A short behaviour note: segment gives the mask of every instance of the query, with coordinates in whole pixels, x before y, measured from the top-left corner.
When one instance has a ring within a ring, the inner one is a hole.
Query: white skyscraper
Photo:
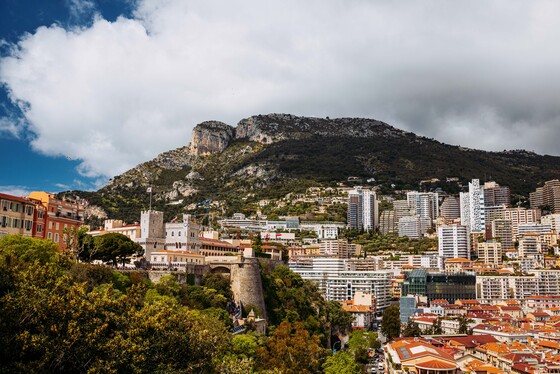
[[[360,187],[356,187],[356,189],[349,192],[348,195],[348,224],[351,229],[360,229],[367,231],[375,229],[378,223],[378,203],[375,192],[370,190],[364,189]]]
[[[426,192],[421,192],[413,191],[407,193],[407,201],[410,209],[414,211],[416,215],[417,215],[423,218],[427,218],[431,220],[435,220],[439,214],[438,197],[438,193]]]
[[[470,218],[470,228],[472,232],[480,232],[485,231],[484,199],[484,193],[483,189],[480,185],[478,179],[473,179],[471,183],[469,183],[469,196]]]
[[[470,239],[469,230],[466,226],[460,225],[443,225],[438,227],[438,244],[439,256],[444,259],[459,258],[463,258],[470,259]]]
[[[471,232],[484,232],[486,228],[485,227],[484,200],[484,192],[482,187],[481,187],[478,179],[473,179],[469,184],[469,193],[460,193],[461,211],[461,224],[469,227]]]

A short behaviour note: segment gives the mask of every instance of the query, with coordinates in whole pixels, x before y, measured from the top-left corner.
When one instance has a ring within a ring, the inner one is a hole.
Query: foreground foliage
[[[117,372],[150,373],[249,373],[254,372],[317,373],[323,370],[328,351],[331,334],[348,331],[351,319],[337,303],[323,301],[315,287],[284,267],[262,270],[271,322],[270,336],[243,335],[231,336],[232,323],[226,308],[231,296],[230,284],[218,275],[205,275],[200,286],[178,284],[172,276],[163,277],[157,285],[150,282],[144,274],[139,272],[119,273],[109,267],[75,262],[72,256],[60,253],[53,242],[16,236],[0,237],[0,369],[0,373],[24,372],[29,373],[59,372],[78,373]]]

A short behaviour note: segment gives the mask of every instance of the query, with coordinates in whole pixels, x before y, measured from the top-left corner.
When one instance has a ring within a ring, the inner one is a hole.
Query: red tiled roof
[[[467,348],[473,348],[479,345],[490,343],[495,343],[499,341],[491,335],[470,335],[472,336],[456,337],[448,340],[453,341],[465,346]]]
[[[417,368],[428,369],[428,370],[433,369],[456,369],[457,365],[442,361],[438,360],[431,360],[429,361],[417,364],[416,365]]]

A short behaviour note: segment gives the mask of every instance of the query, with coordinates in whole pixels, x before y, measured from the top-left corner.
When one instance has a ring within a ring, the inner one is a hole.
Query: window
[[[13,222],[13,223],[12,227],[15,228],[20,228],[20,221],[19,219],[15,219],[14,217]]]
[[[38,224],[37,227],[37,232],[42,232],[42,224]]]
[[[39,210],[38,211],[38,218],[43,218],[43,210],[41,209]]]
[[[56,225],[56,230],[59,230],[60,228],[59,224],[57,221],[56,223],[55,227]]]
[[[50,231],[47,235],[48,240],[49,239],[52,239],[52,234]]]
[[[27,206],[26,209],[26,213],[27,215],[31,215],[33,214],[33,210],[34,210],[32,206]]]
[[[9,206],[9,202],[7,201],[2,201],[2,209],[3,211],[7,211]]]
[[[26,220],[25,223],[25,229],[28,230],[28,231],[32,229],[32,221],[28,220]]]
[[[56,233],[54,235],[54,240],[57,244],[59,241],[59,235],[60,234]]]
[[[48,229],[51,230],[52,230],[53,226],[53,222],[49,222],[48,225]]]
[[[181,232],[179,230],[178,235],[179,236],[181,236]]]

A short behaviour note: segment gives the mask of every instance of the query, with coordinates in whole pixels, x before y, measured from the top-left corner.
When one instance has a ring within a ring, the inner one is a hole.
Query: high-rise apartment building
[[[421,192],[413,191],[407,193],[407,200],[409,208],[417,215],[423,218],[427,218],[433,221],[439,216],[438,194],[430,192]]]
[[[500,265],[502,262],[502,246],[500,242],[494,241],[487,241],[489,242],[478,243],[477,249],[478,251],[478,261],[488,264]]]
[[[484,193],[484,202],[485,206],[491,206],[506,205],[506,207],[511,207],[511,197],[510,188],[506,186],[501,186],[495,182],[485,182],[483,187]]]
[[[507,208],[504,212],[504,219],[512,221],[512,231],[513,239],[516,240],[519,235],[519,225],[527,223],[535,223],[539,222],[540,216],[540,209],[511,208]]]
[[[511,220],[507,219],[498,219],[492,221],[492,236],[496,241],[500,241],[503,249],[507,249],[514,248],[512,228],[512,224]]]
[[[552,213],[560,213],[560,180],[556,179],[545,182],[544,186],[536,189],[536,191],[530,194],[530,200],[531,208],[537,209],[543,206],[548,208]]]
[[[553,230],[557,233],[560,233],[560,213],[555,213],[557,214],[552,214],[544,216],[541,217],[541,223],[544,224],[549,224]]]
[[[407,200],[397,200],[393,201],[393,210],[395,213],[395,219],[397,223],[401,218],[415,215],[415,214],[410,208]]]
[[[413,239],[417,239],[423,236],[431,227],[431,220],[428,218],[417,216],[411,216],[403,217],[399,220],[398,225],[398,232],[400,237],[407,237]]]
[[[481,187],[478,179],[473,179],[469,184],[469,189],[468,193],[461,193],[460,196],[461,218],[461,224],[469,227],[470,231],[475,232],[485,232],[485,209],[483,188]]]
[[[380,221],[379,228],[382,235],[386,235],[386,234],[395,232],[397,227],[395,216],[395,212],[392,210],[386,210],[380,213]]]
[[[440,208],[440,216],[444,218],[449,221],[454,220],[461,217],[460,216],[461,211],[460,206],[460,202],[458,197],[453,196],[449,196],[444,199],[442,204]]]
[[[468,228],[463,225],[443,225],[438,227],[438,246],[439,256],[444,259],[457,258],[465,258],[470,259],[470,236]]]
[[[348,197],[348,208],[347,215],[349,228],[354,229],[368,231],[376,228],[378,224],[378,203],[375,192],[367,189],[363,189],[360,187],[356,187],[356,189],[349,192]]]

